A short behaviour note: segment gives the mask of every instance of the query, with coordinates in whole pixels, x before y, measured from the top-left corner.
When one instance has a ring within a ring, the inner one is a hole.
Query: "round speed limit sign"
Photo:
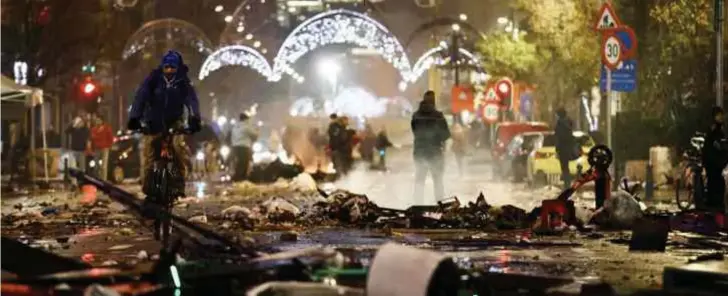
[[[622,53],[621,47],[622,47],[620,40],[614,35],[610,35],[604,39],[602,50],[602,61],[607,67],[611,69],[615,69],[619,64],[622,57],[621,53]]]
[[[483,112],[483,116],[487,123],[495,123],[498,119],[498,117],[499,105],[494,103],[489,103],[485,105]]]

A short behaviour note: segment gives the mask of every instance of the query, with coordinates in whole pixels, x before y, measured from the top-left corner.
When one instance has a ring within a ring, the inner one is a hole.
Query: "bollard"
[[[577,173],[576,175],[577,179],[581,178],[584,173],[584,169],[582,164],[580,163],[578,163],[576,169],[577,167]],[[582,198],[583,196],[582,192],[583,191],[580,190],[576,191],[576,195],[578,198]]]
[[[69,171],[69,167],[68,163],[69,163],[68,157],[67,157],[65,158],[64,159],[64,182],[65,184],[69,184],[70,180]]]
[[[606,200],[610,198],[612,185],[611,177],[608,171],[604,170],[598,170],[598,177],[594,180],[595,186],[594,188],[595,192],[595,205],[597,209],[601,208]]]
[[[651,161],[648,160],[647,165],[645,177],[645,201],[652,201],[652,200],[654,196],[654,179]]]

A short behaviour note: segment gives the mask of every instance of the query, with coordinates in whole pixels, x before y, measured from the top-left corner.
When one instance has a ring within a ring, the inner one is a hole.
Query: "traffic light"
[[[89,64],[87,64],[82,67],[82,72],[85,74],[91,74],[95,73],[96,68],[95,65]]]
[[[100,85],[89,76],[87,76],[84,80],[79,83],[78,88],[78,98],[79,102],[84,102],[97,101],[102,94],[102,90]]]
[[[97,87],[95,84],[95,83],[89,81],[84,83],[81,90],[83,94],[88,95],[92,95],[96,92],[97,88]]]

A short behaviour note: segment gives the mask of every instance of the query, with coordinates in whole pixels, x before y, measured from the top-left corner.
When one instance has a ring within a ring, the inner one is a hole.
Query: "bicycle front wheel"
[[[694,202],[694,197],[693,188],[688,188],[688,186],[681,186],[684,181],[677,179],[675,189],[676,202],[679,209],[684,211],[692,209],[695,205]],[[683,189],[687,189],[686,192],[683,192]]]
[[[169,196],[169,171],[165,169],[161,171],[160,186],[160,204],[159,204],[162,209],[161,217],[160,229],[163,245],[166,246],[168,242],[171,230],[171,199]]]

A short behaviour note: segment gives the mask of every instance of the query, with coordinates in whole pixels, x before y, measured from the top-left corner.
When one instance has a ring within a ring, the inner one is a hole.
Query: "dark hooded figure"
[[[723,129],[724,113],[722,107],[714,107],[712,111],[713,121],[710,129],[706,135],[702,153],[707,182],[707,196],[705,201],[705,205],[710,208],[719,208],[723,206],[723,198],[725,191],[725,182],[722,176],[722,172],[728,160],[726,156],[726,151],[722,141],[725,139],[725,133]]]
[[[199,105],[195,90],[187,76],[188,68],[184,63],[180,53],[173,51],[168,51],[163,57],[160,66],[149,74],[138,89],[129,115],[128,130],[140,130],[142,121],[147,125],[142,142],[144,163],[143,173],[148,172],[153,167],[153,161],[156,157],[152,143],[161,136],[163,131],[173,128],[181,128],[184,124],[184,116],[187,111],[188,129],[194,133],[200,130],[200,120]],[[190,155],[185,143],[183,135],[174,135],[172,148],[175,154],[175,160],[183,178],[186,177]],[[142,183],[144,190],[148,195],[146,183],[147,179],[143,174]]]
[[[425,180],[428,172],[432,175],[435,199],[440,199],[444,198],[443,176],[444,168],[444,144],[450,137],[450,131],[446,120],[442,112],[437,111],[435,107],[435,96],[433,91],[427,91],[424,95],[423,101],[420,103],[419,108],[413,115],[411,122],[411,126],[414,137],[415,183],[414,197],[416,201],[423,202],[423,189]]]
[[[557,119],[554,132],[555,132],[556,142],[556,151],[562,173],[561,178],[564,188],[569,187],[571,182],[571,173],[569,167],[569,162],[575,158],[577,151],[577,147],[575,139],[573,135],[573,126],[572,122],[567,115],[565,109],[560,108],[556,111]]]

